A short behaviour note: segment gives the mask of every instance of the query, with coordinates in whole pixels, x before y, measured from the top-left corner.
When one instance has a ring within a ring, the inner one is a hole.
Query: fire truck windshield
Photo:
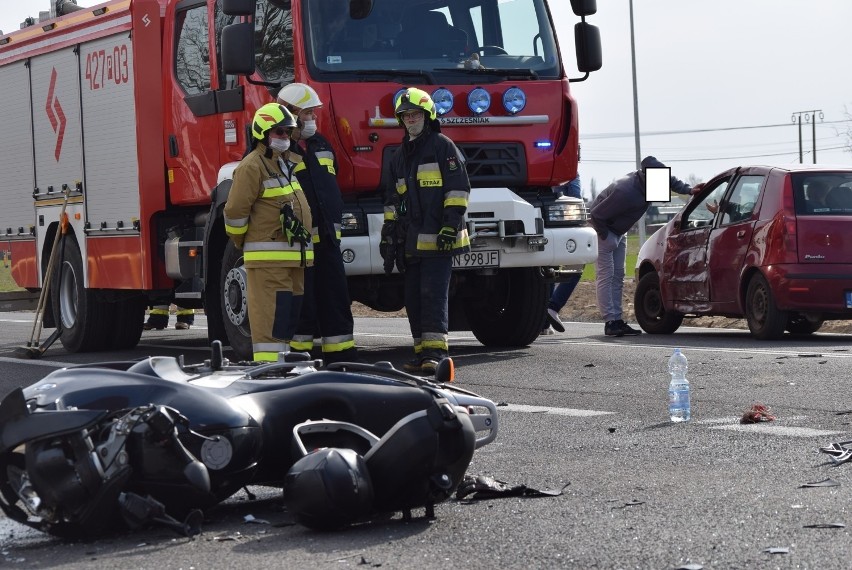
[[[307,51],[306,55],[311,74],[315,79],[326,82],[362,81],[373,73],[411,72],[422,74],[427,80],[450,84],[498,81],[501,74],[522,78],[560,78],[562,71],[553,31],[544,0],[447,0],[425,4],[420,0],[374,0],[370,16],[357,21],[349,17],[348,0],[304,0],[303,19],[300,23]]]

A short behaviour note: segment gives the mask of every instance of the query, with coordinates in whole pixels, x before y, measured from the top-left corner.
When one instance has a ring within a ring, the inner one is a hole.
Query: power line
[[[639,133],[643,136],[672,135],[675,134],[691,134],[709,132],[714,132],[758,129],[796,126],[796,123],[783,123],[781,124],[760,125],[698,129],[673,130],[663,131],[654,131]],[[602,133],[585,135],[581,135],[581,139],[596,139],[619,138],[634,137],[634,132],[627,133]],[[817,126],[842,123],[851,123],[852,119],[846,119],[842,120],[817,122]]]
[[[681,159],[671,158],[667,158],[665,162],[692,162],[707,161],[730,160],[737,160],[745,158],[756,158],[795,155],[799,152],[794,150],[786,152],[749,155],[742,155],[723,157],[701,158],[685,158]],[[593,159],[583,158],[582,163],[633,163],[633,160],[615,160]],[[849,145],[841,145],[832,147],[820,148],[819,151],[825,151],[843,149],[849,149]]]

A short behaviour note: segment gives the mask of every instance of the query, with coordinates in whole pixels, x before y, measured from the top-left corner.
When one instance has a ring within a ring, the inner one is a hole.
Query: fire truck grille
[[[456,143],[467,159],[467,170],[470,182],[472,187],[503,186],[518,186],[526,184],[527,177],[525,153],[522,145],[511,143]]]

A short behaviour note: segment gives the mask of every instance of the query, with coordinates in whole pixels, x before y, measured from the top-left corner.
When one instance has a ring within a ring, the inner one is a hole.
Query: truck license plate
[[[846,308],[852,308],[852,290],[848,291],[845,291],[845,294]]]
[[[464,269],[490,267],[499,267],[499,250],[484,250],[465,253],[454,256],[452,265],[454,269]]]

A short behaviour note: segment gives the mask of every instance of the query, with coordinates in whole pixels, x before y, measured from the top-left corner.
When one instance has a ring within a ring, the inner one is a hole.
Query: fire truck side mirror
[[[575,35],[575,43],[578,69],[580,72],[587,73],[599,70],[602,66],[602,53],[600,33],[599,29],[595,26],[584,22],[576,24],[574,29]]]
[[[571,0],[572,9],[575,15],[583,17],[592,15],[596,13],[596,0]]]
[[[254,38],[254,23],[250,21],[225,26],[221,34],[221,47],[222,67],[225,74],[244,75],[250,75],[254,73],[255,69]]]
[[[222,5],[222,10],[224,14],[231,16],[252,16],[255,14],[256,6],[256,0],[223,0]]]

